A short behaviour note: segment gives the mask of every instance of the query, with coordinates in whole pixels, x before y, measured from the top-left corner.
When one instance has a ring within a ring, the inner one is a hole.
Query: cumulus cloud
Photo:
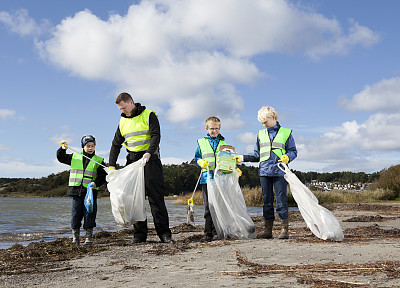
[[[240,114],[243,108],[243,101],[236,87],[241,84],[249,84],[265,76],[250,59],[255,56],[267,53],[302,53],[313,59],[332,54],[345,54],[355,45],[369,46],[379,41],[379,35],[369,29],[352,21],[348,33],[344,32],[338,21],[281,0],[253,0],[249,1],[229,0],[214,1],[210,0],[199,1],[189,0],[172,1],[168,0],[147,0],[131,6],[126,15],[113,14],[106,20],[101,19],[88,10],[81,11],[61,21],[53,30],[50,38],[36,44],[43,58],[77,76],[89,79],[100,79],[114,83],[119,91],[133,91],[135,100],[144,103],[150,107],[157,107],[159,113],[165,113],[168,120],[175,123],[189,121],[196,118],[203,119],[206,111],[226,118],[223,125],[241,127]]]
[[[367,85],[362,91],[354,95],[352,99],[345,99],[340,102],[341,105],[350,110],[379,111],[391,111],[394,109],[398,110],[400,107],[400,78],[393,78],[389,79],[384,79],[378,82],[371,85]]]
[[[43,19],[41,23],[37,23],[34,19],[30,17],[28,11],[25,9],[20,9],[12,13],[5,11],[0,11],[0,22],[7,26],[11,31],[18,34],[23,37],[30,36],[34,36],[34,37],[38,36],[49,29],[50,25],[48,21]]]
[[[40,178],[44,175],[49,175],[53,173],[61,172],[70,168],[64,164],[60,163],[56,160],[52,160],[48,166],[44,165],[39,165],[35,163],[28,162],[26,159],[6,157],[0,157],[0,171],[2,171],[2,177],[9,178],[17,177],[24,178]]]
[[[12,110],[4,109],[0,109],[0,118],[4,120],[8,118],[9,118],[13,117],[16,113],[16,111]]]
[[[3,150],[10,150],[11,148],[5,145],[1,144],[0,145],[0,151]]]
[[[347,169],[353,171],[367,171],[367,169],[375,167],[385,167],[385,162],[388,166],[393,164],[393,159],[385,159],[380,157],[400,150],[400,135],[393,131],[400,131],[400,113],[389,114],[385,113],[378,113],[372,115],[364,122],[360,124],[355,121],[348,121],[317,138],[296,137],[296,142],[299,153],[299,157],[304,165],[313,167],[328,171],[342,171]],[[380,165],[376,165],[376,161],[381,161]],[[307,170],[314,170],[310,168]]]

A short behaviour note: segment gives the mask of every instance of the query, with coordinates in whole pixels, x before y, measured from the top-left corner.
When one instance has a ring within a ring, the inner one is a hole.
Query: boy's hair
[[[220,119],[215,116],[213,116],[209,117],[205,122],[206,126],[206,130],[208,128],[208,124],[211,122],[213,122],[220,125],[221,127],[221,123]]]
[[[262,123],[266,122],[267,118],[271,118],[275,120],[278,120],[278,116],[276,110],[273,108],[269,106],[263,106],[258,112],[258,121]]]
[[[132,96],[128,93],[124,92],[120,94],[116,97],[115,103],[118,104],[123,101],[123,102],[127,102],[132,101],[134,103]]]

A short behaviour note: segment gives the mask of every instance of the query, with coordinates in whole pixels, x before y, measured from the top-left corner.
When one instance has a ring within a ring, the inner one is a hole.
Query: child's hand
[[[209,167],[209,164],[207,160],[199,159],[197,162],[198,165],[203,169],[205,169],[208,165]]]
[[[242,177],[242,171],[238,168],[236,168],[236,170],[238,173],[239,178],[241,175]]]
[[[284,162],[286,164],[290,163],[289,162],[289,157],[287,155],[283,155],[279,161],[280,162]]]
[[[62,140],[61,142],[60,140],[60,145],[61,145],[63,149],[67,149],[68,146],[66,140]]]
[[[243,159],[243,155],[239,155],[235,156],[231,159],[235,159],[236,161],[236,163],[240,163],[244,161]]]

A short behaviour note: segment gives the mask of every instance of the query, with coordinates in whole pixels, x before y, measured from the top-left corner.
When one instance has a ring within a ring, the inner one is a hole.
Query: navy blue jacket
[[[284,176],[285,173],[278,168],[277,164],[280,159],[276,154],[271,151],[270,158],[266,161],[261,162],[259,165],[259,176]],[[286,154],[289,158],[289,163],[294,160],[297,156],[297,151],[294,139],[291,133],[288,139],[285,146]],[[259,162],[260,156],[259,152],[260,150],[260,141],[257,135],[257,141],[254,147],[254,152],[243,156],[244,156],[244,162]],[[281,126],[278,121],[277,124],[271,128],[267,128],[271,141],[273,140]]]

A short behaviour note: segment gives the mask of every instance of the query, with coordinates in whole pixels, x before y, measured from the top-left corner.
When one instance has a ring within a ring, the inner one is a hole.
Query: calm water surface
[[[4,197],[0,199],[0,249],[5,249],[10,247],[16,243],[26,245],[33,241],[50,241],[60,237],[71,237],[70,223],[72,198],[12,198]],[[117,231],[124,228],[116,223],[112,214],[110,200],[108,199],[98,199],[98,211],[96,221],[97,226],[94,231],[95,233],[101,231]],[[186,222],[186,205],[178,205],[172,204],[173,200],[166,200],[166,204],[169,215],[170,223],[170,228]],[[204,220],[203,216],[204,210],[204,205],[195,205],[195,217],[196,225],[204,224]],[[262,207],[247,207],[250,216],[262,215]],[[148,214],[148,223],[150,227],[154,227],[153,220],[150,212],[150,208],[146,200],[146,210]]]

